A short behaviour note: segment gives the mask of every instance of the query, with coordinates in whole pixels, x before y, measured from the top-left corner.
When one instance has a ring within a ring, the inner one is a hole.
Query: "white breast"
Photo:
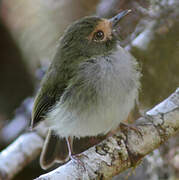
[[[63,137],[74,136],[80,137],[83,136],[94,136],[100,134],[104,134],[117,127],[121,121],[125,120],[133,107],[136,100],[138,96],[138,89],[140,85],[139,80],[140,74],[137,70],[137,64],[134,58],[130,54],[120,47],[119,47],[115,54],[109,56],[109,57],[98,59],[99,67],[98,73],[91,74],[93,66],[90,66],[85,70],[88,75],[87,78],[94,77],[90,78],[95,82],[95,86],[98,93],[98,101],[97,105],[88,107],[86,111],[81,112],[77,106],[75,110],[69,111],[68,106],[63,106],[60,101],[56,105],[48,114],[46,118],[46,121],[50,127],[56,131],[56,133]]]

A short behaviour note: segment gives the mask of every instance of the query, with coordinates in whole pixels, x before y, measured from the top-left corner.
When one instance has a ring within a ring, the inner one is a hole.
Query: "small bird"
[[[76,156],[73,151],[73,142],[74,138],[79,139],[85,137],[96,137],[100,135],[106,135],[117,128],[121,122],[127,118],[135,103],[138,97],[138,92],[140,85],[140,72],[136,60],[124,49],[120,47],[118,38],[119,32],[119,21],[131,11],[129,9],[121,12],[117,15],[109,19],[102,18],[94,16],[85,17],[75,22],[67,28],[60,40],[57,52],[41,83],[41,86],[35,99],[32,115],[32,127],[36,126],[40,121],[44,121],[49,129],[43,148],[40,159],[40,164],[43,169],[47,169],[57,162],[62,164],[71,159],[75,159]]]

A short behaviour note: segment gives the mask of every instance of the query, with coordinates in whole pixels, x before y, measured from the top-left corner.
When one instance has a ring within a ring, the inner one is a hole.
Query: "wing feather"
[[[56,102],[55,98],[55,94],[54,96],[50,96],[47,94],[43,94],[45,95],[38,95],[36,99],[35,100],[32,116],[31,126],[32,128],[38,124],[38,123],[44,119],[44,117],[46,114],[55,103]]]

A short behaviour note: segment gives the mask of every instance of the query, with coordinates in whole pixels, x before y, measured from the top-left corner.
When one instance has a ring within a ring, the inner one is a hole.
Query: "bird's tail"
[[[69,156],[67,144],[65,138],[61,138],[55,134],[53,130],[49,130],[47,135],[46,138],[42,151],[40,158],[40,164],[43,169],[47,169],[54,165],[56,163],[58,163],[63,164],[69,160]]]
[[[57,135],[55,133],[53,130],[49,130],[43,147],[40,159],[40,164],[43,169],[47,169],[58,163],[58,166],[63,164],[67,162],[70,158],[69,157],[69,153],[67,143],[65,138],[61,138]],[[73,148],[73,152],[71,152],[73,155],[78,154],[82,152],[96,144],[97,144],[103,140],[106,136],[96,136],[94,137],[75,138],[72,139]]]

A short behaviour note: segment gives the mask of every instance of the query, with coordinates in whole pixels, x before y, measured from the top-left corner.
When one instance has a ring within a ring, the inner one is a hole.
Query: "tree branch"
[[[158,105],[151,110],[146,113],[146,115],[138,120],[138,124],[136,125],[140,133],[137,133],[133,130],[126,127],[122,128],[120,133],[109,138],[105,140],[101,143],[96,146],[89,149],[83,153],[86,156],[82,156],[81,159],[85,166],[85,170],[77,163],[73,161],[70,161],[66,164],[54,170],[49,173],[43,175],[35,180],[52,180],[61,179],[65,180],[72,179],[76,180],[83,179],[109,179],[123,171],[128,168],[136,166],[144,156],[148,154],[152,151],[158,147],[172,136],[176,134],[179,129],[179,88],[175,93]]]
[[[40,152],[43,145],[43,140],[37,133],[33,132],[29,133],[27,133],[20,136],[15,142],[10,145],[4,150],[0,153],[0,180],[7,180],[11,179],[30,162],[37,157]]]

